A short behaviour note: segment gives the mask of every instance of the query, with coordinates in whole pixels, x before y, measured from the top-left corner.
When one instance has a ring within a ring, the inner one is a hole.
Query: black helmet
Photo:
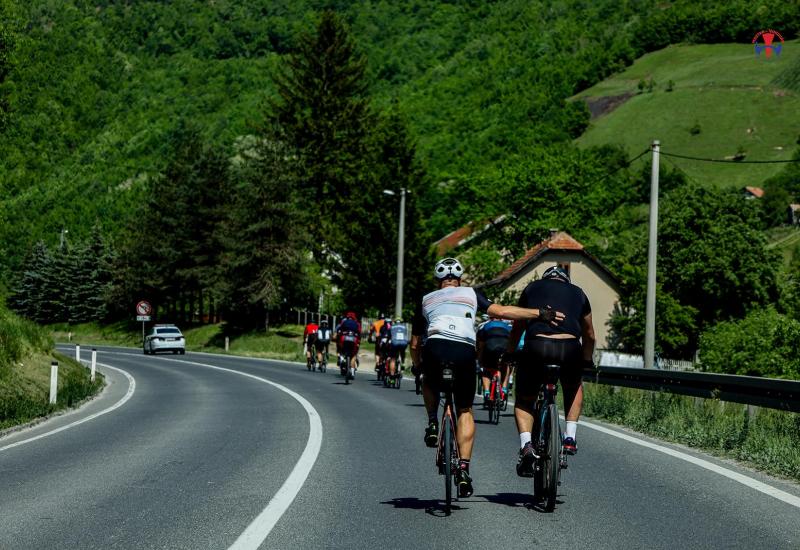
[[[546,269],[542,276],[542,279],[553,278],[559,278],[567,282],[571,282],[570,277],[566,270],[561,267],[557,265]]]

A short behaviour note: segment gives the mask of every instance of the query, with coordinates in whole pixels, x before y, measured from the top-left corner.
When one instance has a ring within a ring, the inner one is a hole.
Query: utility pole
[[[400,188],[399,192],[400,196],[400,207],[398,233],[397,273],[396,286],[395,307],[394,318],[398,319],[402,317],[403,303],[403,282],[404,260],[404,244],[405,222],[405,206],[406,194],[411,192],[404,188]],[[397,193],[384,189],[382,193],[393,196]]]
[[[659,165],[660,141],[654,140],[652,144],[652,162],[649,228],[648,263],[647,279],[646,316],[644,358],[644,368],[649,369],[653,368],[654,357],[656,281],[658,211]]]

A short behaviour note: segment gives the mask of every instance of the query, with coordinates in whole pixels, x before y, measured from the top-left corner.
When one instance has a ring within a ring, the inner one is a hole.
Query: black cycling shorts
[[[503,354],[503,351],[499,351],[484,349],[482,353],[482,357],[481,366],[483,369],[492,368],[501,370],[501,372],[505,373],[505,368],[499,369],[499,365],[500,359]],[[483,375],[488,376],[486,372],[484,372]]]
[[[328,340],[323,340],[317,339],[314,344],[315,346],[316,351],[321,352],[325,350],[329,345],[330,341]]]
[[[524,350],[521,352],[516,374],[517,390],[520,395],[532,397],[536,395],[544,381],[546,372],[544,367],[551,364],[560,366],[559,376],[562,385],[574,386],[580,383],[582,376],[582,350],[580,342],[577,338],[557,339],[537,336],[530,340],[526,340]]]
[[[306,347],[307,351],[314,351],[315,347],[315,344],[317,340],[316,334],[310,334],[307,336]]]
[[[433,387],[435,391],[440,391],[443,365],[450,363],[454,372],[454,384],[453,389],[455,404],[458,409],[472,408],[475,386],[475,366],[476,354],[474,346],[464,343],[437,338],[430,338],[423,347],[423,362],[422,366],[425,383]]]
[[[404,354],[408,344],[397,345],[393,344],[391,347],[391,357],[395,359],[399,359],[402,354]]]

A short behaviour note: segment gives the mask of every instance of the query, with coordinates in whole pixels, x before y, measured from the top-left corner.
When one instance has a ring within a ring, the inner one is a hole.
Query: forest
[[[150,298],[163,317],[182,321],[222,319],[249,328],[265,326],[269,312],[289,307],[316,308],[321,296],[327,312],[352,307],[364,311],[386,310],[393,302],[398,203],[382,190],[408,189],[405,303],[410,304],[430,288],[431,242],[472,220],[512,213],[507,230],[467,252],[464,260],[477,279],[498,272],[556,225],[579,238],[623,279],[626,292],[612,326],[619,349],[641,352],[649,166],[628,162],[641,153],[610,145],[580,148],[574,142],[587,128],[591,116],[585,103],[568,99],[629,65],[642,55],[678,43],[750,43],[754,29],[779,27],[788,40],[800,31],[800,11],[790,4],[756,6],[747,2],[630,1],[496,2],[196,2],[33,1],[0,0],[0,294],[15,311],[41,322],[125,319],[136,299]],[[773,191],[770,200],[744,204],[737,192],[715,188],[667,166],[662,174],[663,213],[659,272],[658,349],[667,356],[684,357],[742,340],[756,318],[767,324],[784,376],[799,375],[787,344],[800,327],[799,253],[788,268],[768,245],[764,230],[782,224],[782,205],[800,199],[800,170],[790,162],[781,174],[760,184]],[[765,374],[768,362],[746,364],[738,371]],[[710,368],[734,369],[709,352]]]

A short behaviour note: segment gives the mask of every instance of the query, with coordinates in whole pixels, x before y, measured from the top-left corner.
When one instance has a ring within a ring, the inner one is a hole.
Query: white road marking
[[[270,385],[286,393],[301,404],[308,416],[310,427],[307,443],[304,450],[289,476],[264,509],[251,523],[230,547],[230,550],[255,550],[262,544],[282,516],[293,502],[311,471],[318,457],[321,447],[323,432],[320,416],[314,407],[304,397],[284,386],[261,377],[235,370],[192,361],[166,358],[158,358],[163,360],[196,365],[232,373],[251,378]]]
[[[129,373],[121,369],[102,363],[97,364],[107,368],[115,370],[123,374],[128,380],[129,386],[125,396],[112,406],[84,418],[39,435],[0,447],[0,452],[32,442],[55,434],[87,422],[117,409],[127,402],[134,394],[136,385],[135,380]]]
[[[797,508],[800,508],[800,497],[791,494],[750,477],[700,458],[663,446],[644,440],[592,423],[581,420],[579,425],[619,438],[631,443],[657,451],[690,463],[733,480],[762,493],[782,501]]]

